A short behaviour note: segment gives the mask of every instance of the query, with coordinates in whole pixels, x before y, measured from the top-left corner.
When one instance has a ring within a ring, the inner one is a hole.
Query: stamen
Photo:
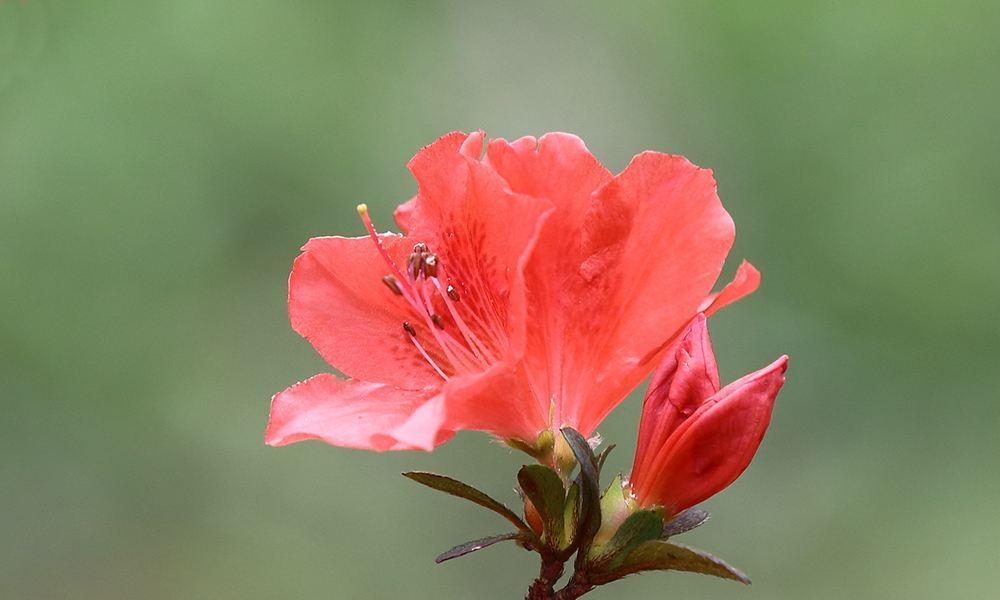
[[[382,279],[383,282],[394,294],[402,296],[402,291],[399,286],[396,278],[392,275],[385,275]]]
[[[362,203],[357,206],[357,211],[362,220],[364,225],[370,236],[384,260],[395,273],[396,277],[403,277],[392,260],[375,230],[368,213],[368,208],[366,204]]]
[[[435,326],[439,329],[444,330],[445,328],[444,322],[442,317],[438,314],[435,313],[431,315],[431,319]]]
[[[416,337],[416,332],[412,325],[408,321],[404,321],[402,325],[403,329],[412,337]]]
[[[416,337],[415,331],[408,321],[403,321],[403,327],[411,341],[422,356],[432,367],[443,380],[447,381],[448,378],[419,342]]]
[[[413,252],[418,255],[424,253],[428,252],[428,246],[423,242],[419,242],[413,246]]]
[[[420,254],[416,252],[409,254],[407,261],[407,270],[409,277],[413,280],[417,280],[420,276],[423,264]]]
[[[460,297],[458,292],[454,285],[449,284],[446,289],[447,296],[454,301],[459,301]]]
[[[438,270],[437,266],[438,264],[438,258],[436,254],[428,253],[423,256],[423,270],[425,277],[436,277]]]
[[[456,308],[452,303],[445,299],[444,303],[463,336],[468,346],[480,361],[485,359],[490,363],[496,362],[496,358],[489,349],[474,333],[461,317]],[[432,283],[438,288],[439,294],[441,291],[441,283],[435,278]],[[449,297],[451,295],[446,293]]]

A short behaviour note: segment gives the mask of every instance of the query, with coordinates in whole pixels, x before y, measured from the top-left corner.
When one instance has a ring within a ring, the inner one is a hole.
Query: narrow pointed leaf
[[[676,516],[664,525],[661,539],[666,539],[670,537],[684,533],[704,524],[710,517],[709,512],[697,507],[692,507]]]
[[[607,457],[610,453],[616,446],[615,444],[610,444],[601,451],[597,458],[597,470],[599,474],[602,471]]]
[[[522,531],[531,531],[520,517],[503,504],[477,489],[464,483],[449,477],[437,474],[425,472],[407,472],[402,474],[410,479],[429,487],[475,503],[497,513],[502,516]]]
[[[675,544],[659,540],[652,540],[641,544],[631,551],[620,566],[612,572],[599,578],[600,583],[606,583],[633,573],[654,570],[672,570],[699,573],[737,581],[747,585],[751,583],[749,578],[743,573],[720,559],[702,551],[679,544]]]
[[[597,468],[597,461],[588,442],[581,434],[571,427],[565,427],[560,430],[580,465],[580,473],[577,479],[581,489],[581,497],[580,518],[578,522],[578,535],[575,543],[580,550],[577,555],[576,566],[581,567],[584,563],[590,545],[600,526],[601,518],[599,502],[600,498],[599,475]]]
[[[543,465],[535,464],[523,466],[517,475],[520,486],[541,517],[544,527],[544,536],[551,546],[556,547],[561,544],[564,520],[566,492],[561,479],[557,473],[552,469]]]
[[[642,543],[660,538],[663,527],[662,519],[654,510],[639,510],[632,514],[625,520],[611,539],[606,543],[593,549],[596,554],[593,558],[593,562],[597,564],[601,570],[612,570],[621,565],[631,551]]]
[[[524,537],[524,534],[520,532],[514,532],[498,535],[490,536],[460,544],[441,554],[436,557],[435,562],[440,563],[471,553],[490,546],[502,541],[518,539]]]

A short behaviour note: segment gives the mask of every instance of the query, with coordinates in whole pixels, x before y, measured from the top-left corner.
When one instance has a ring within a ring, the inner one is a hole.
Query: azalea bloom
[[[760,274],[744,261],[734,280],[718,293],[710,293],[734,240],[734,224],[718,198],[713,175],[682,157],[645,151],[615,176],[597,161],[578,137],[561,133],[484,143],[483,132],[447,134],[416,154],[408,166],[417,182],[418,193],[394,213],[402,234],[377,233],[364,206],[358,208],[369,236],[309,239],[291,270],[288,301],[291,325],[344,377],[322,373],[274,396],[265,441],[275,446],[316,438],[335,445],[377,450],[433,448],[464,428],[534,445],[541,433],[569,425],[588,437],[607,414],[655,368],[675,334],[699,312],[710,314],[756,289]]]
[[[640,507],[663,506],[667,516],[675,515],[714,495],[732,483],[749,465],[762,440],[769,423],[774,401],[784,382],[788,358],[784,355],[768,366],[741,378],[720,390],[717,368],[704,316],[698,314],[687,331],[674,342],[651,380],[643,406],[636,453],[629,482],[635,503]]]

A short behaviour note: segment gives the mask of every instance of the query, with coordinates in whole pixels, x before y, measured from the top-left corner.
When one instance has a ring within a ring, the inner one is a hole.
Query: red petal
[[[761,278],[760,273],[754,266],[744,259],[738,269],[732,281],[719,292],[709,295],[700,305],[699,310],[709,316],[726,306],[752,293],[759,287]]]
[[[418,391],[402,390],[389,385],[352,380],[343,380],[329,374],[321,374],[289,388],[273,397],[265,440],[268,445],[281,446],[308,439],[317,439],[336,446],[375,450],[430,449],[448,440],[454,433],[447,431],[436,431],[427,443],[417,444],[403,443],[391,436],[391,432],[408,419],[418,408],[434,398],[439,391],[433,388]]]
[[[412,317],[405,302],[386,288],[381,278],[391,271],[370,238],[325,237],[311,239],[303,248],[303,252],[295,261],[289,282],[289,313],[292,327],[310,342],[329,364],[351,377],[367,381],[377,381],[414,389],[441,384],[440,378],[414,348],[402,328],[402,322]],[[379,237],[397,265],[403,265],[411,244],[401,236],[386,234]]]
[[[579,137],[564,133],[549,133],[538,139],[528,136],[510,143],[502,139],[490,140],[487,151],[487,160],[507,183],[514,192],[551,200],[558,212],[561,231],[567,231],[578,227],[589,207],[591,194],[611,179],[612,175],[589,151]]]
[[[542,406],[532,393],[522,369],[506,364],[497,364],[482,373],[451,378],[444,386],[442,393],[416,411],[408,421],[393,432],[393,437],[405,443],[420,446],[428,444],[439,431],[476,430],[488,432],[502,439],[514,438],[533,443],[539,434],[547,425],[547,406]]]
[[[708,399],[719,390],[717,366],[712,349],[704,315],[698,314],[684,333],[672,344],[650,382],[644,402],[639,430],[637,447],[632,472],[632,484],[642,488],[641,478],[648,473],[648,465],[673,432]]]
[[[711,172],[696,167],[684,158],[649,152],[637,156],[625,170],[593,194],[583,195],[584,185],[574,188],[575,197],[556,202],[560,208],[546,224],[525,271],[529,311],[528,369],[541,397],[554,398],[557,423],[573,425],[588,436],[609,411],[649,373],[668,341],[693,317],[717,277],[735,235],[732,221],[718,200]],[[562,138],[560,161],[550,163],[576,165],[557,173],[576,173],[589,184],[601,180],[583,150]],[[515,164],[509,154],[523,159],[528,143],[518,140],[506,154],[490,147],[490,163]],[[550,184],[533,184],[546,193],[570,178],[558,177]],[[518,181],[513,167],[497,167],[509,181]],[[525,181],[542,176],[533,170],[522,177]]]
[[[455,285],[461,298],[456,306],[471,313],[465,320],[476,335],[495,348],[505,358],[517,357],[523,351],[525,323],[524,319],[523,262],[537,238],[544,214],[552,205],[547,201],[513,193],[493,169],[479,160],[483,142],[482,131],[467,135],[460,133],[448,134],[419,152],[408,165],[418,183],[418,194],[403,214],[403,220],[409,228],[408,239],[426,242],[432,251],[438,254],[449,283]]]
[[[644,506],[663,505],[672,514],[678,513],[714,495],[732,483],[749,465],[764,435],[769,423],[774,401],[785,379],[788,358],[783,356],[767,367],[744,377],[726,387],[708,401],[692,416],[679,427],[660,451],[645,475],[646,485],[635,491],[639,503]]]
[[[398,206],[394,212],[394,218],[401,231],[405,234],[409,232],[411,224],[413,210],[416,203],[416,196]]]
[[[454,132],[441,138],[434,144],[424,149],[421,153],[425,153],[430,149],[437,150],[436,145],[451,149],[458,143],[458,153],[478,160],[483,144],[484,132],[480,130],[467,136],[459,132]],[[399,205],[394,213],[395,220],[403,233],[408,233],[411,227],[412,215],[417,203],[417,196]]]

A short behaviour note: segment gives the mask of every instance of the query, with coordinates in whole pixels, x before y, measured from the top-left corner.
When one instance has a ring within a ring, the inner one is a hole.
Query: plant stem
[[[554,586],[563,573],[564,563],[552,557],[543,557],[542,564],[540,570],[539,577],[534,580],[527,593],[525,600],[555,600],[555,595]]]
[[[557,592],[553,589],[556,583],[563,573],[564,563],[554,558],[543,559],[539,577],[534,580],[527,593],[525,600],[575,600],[592,590],[595,586],[588,582],[587,578],[579,572],[575,573],[565,587]]]
[[[595,587],[586,581],[586,577],[581,576],[579,572],[576,572],[564,588],[554,595],[554,600],[574,600],[587,593]]]

